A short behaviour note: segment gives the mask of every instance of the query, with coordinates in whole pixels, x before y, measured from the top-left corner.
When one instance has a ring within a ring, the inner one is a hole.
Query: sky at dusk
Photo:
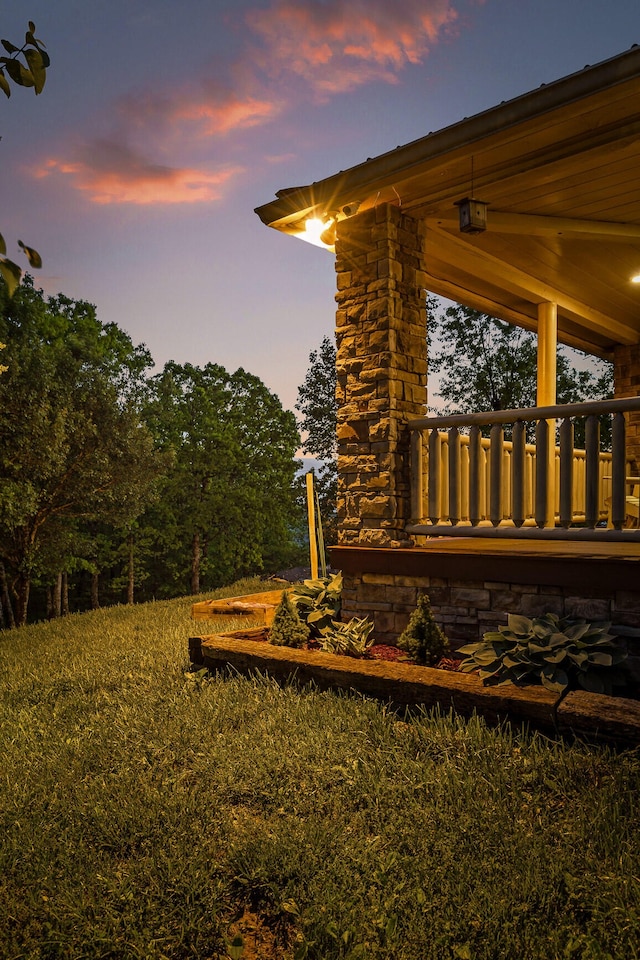
[[[332,254],[262,226],[253,209],[273,199],[277,190],[317,180],[621,52],[640,41],[640,0],[108,0],[9,0],[1,5],[0,36],[19,43],[31,18],[53,62],[42,95],[15,87],[9,101],[2,97],[1,229],[11,257],[25,267],[17,239],[38,248],[45,262],[35,281],[46,292],[94,302],[101,322],[116,322],[138,343],[146,343],[159,369],[167,360],[202,365],[209,361],[256,374],[292,410],[311,353],[334,328],[335,263]]]

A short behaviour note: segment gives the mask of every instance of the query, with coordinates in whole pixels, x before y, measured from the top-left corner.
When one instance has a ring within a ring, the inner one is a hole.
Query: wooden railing
[[[547,539],[640,539],[640,531],[625,528],[630,475],[625,453],[625,412],[640,411],[640,398],[625,399],[450,416],[417,418],[410,421],[411,445],[412,518],[406,530],[413,535],[450,536],[527,537]],[[600,450],[599,416],[611,416],[611,452]],[[585,420],[585,450],[574,449],[574,421],[579,417]],[[527,425],[535,425],[535,444],[526,443]],[[504,440],[504,426],[510,425],[511,440]],[[490,438],[481,437],[482,427],[490,427]]]

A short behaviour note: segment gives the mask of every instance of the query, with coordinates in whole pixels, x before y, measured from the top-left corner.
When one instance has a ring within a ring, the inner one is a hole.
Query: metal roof
[[[607,357],[615,345],[640,342],[640,283],[631,283],[631,276],[640,274],[640,47],[634,45],[629,51],[535,90],[313,184],[279,191],[275,200],[256,209],[263,223],[287,233],[300,233],[308,216],[344,215],[356,204],[361,212],[383,202],[400,204],[404,212],[427,222],[425,266],[428,290],[531,329],[537,328],[537,305],[544,301],[558,302],[558,333],[561,341]],[[457,202],[472,193],[474,197],[488,204],[487,229],[475,235],[459,230]]]

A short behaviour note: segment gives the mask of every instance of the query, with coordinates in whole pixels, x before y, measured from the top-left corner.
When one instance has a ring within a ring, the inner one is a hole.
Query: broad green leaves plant
[[[373,624],[366,618],[353,618],[347,624],[339,621],[341,605],[342,575],[340,571],[331,577],[305,580],[303,584],[294,586],[290,594],[290,598],[301,620],[305,622],[312,636],[320,638],[322,650],[340,655],[363,656],[374,643]]]
[[[486,632],[482,641],[463,646],[458,651],[466,656],[461,666],[461,671],[470,672],[477,669],[485,684],[520,683],[540,683],[549,690],[560,693],[569,688],[581,687],[590,692],[611,694],[614,686],[624,686],[626,681],[624,672],[616,667],[628,656],[611,632],[611,623],[594,623],[568,618],[561,619],[552,612],[533,619],[517,615],[508,615],[508,625],[501,626],[497,632]]]
[[[330,577],[304,580],[303,584],[294,586],[291,592],[291,599],[299,616],[308,626],[314,635],[321,636],[328,630],[332,628],[333,622],[339,618],[341,606],[342,574],[339,572]]]

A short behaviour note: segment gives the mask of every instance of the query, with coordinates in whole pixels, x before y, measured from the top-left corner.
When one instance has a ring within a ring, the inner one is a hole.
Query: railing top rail
[[[588,401],[578,403],[475,413],[438,416],[428,416],[413,418],[408,421],[408,427],[413,430],[436,429],[441,427],[480,426],[511,423],[522,421],[534,421],[616,413],[621,412],[640,411],[640,397],[610,400]]]

